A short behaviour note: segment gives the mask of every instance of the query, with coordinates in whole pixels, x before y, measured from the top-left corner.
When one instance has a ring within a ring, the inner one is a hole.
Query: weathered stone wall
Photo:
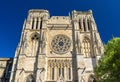
[[[12,59],[8,58],[0,58],[0,82],[8,82],[10,77],[11,68],[12,64]]]

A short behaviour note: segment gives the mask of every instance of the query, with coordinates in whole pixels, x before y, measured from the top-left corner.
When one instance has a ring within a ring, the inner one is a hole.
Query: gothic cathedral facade
[[[77,10],[72,11],[71,15],[67,16],[50,16],[49,11],[45,10],[35,9],[31,9],[33,10],[29,10],[28,16],[25,20],[24,22],[20,41],[16,50],[15,56],[13,62],[12,70],[11,73],[10,82],[92,82],[94,79],[94,71],[93,69],[99,59],[103,53],[104,48],[98,30],[97,32],[97,27],[91,10],[87,11],[75,11]]]

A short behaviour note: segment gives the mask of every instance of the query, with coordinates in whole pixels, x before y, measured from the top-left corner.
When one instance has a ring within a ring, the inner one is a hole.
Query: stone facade
[[[70,16],[50,16],[49,12],[46,10],[33,9],[29,11],[27,19],[25,19],[22,32],[20,41],[16,50],[16,52],[13,63],[11,75],[10,82],[92,82],[94,78],[94,72],[93,68],[103,53],[104,48],[98,31],[97,32],[97,27],[93,17],[92,12],[91,10],[82,12],[83,11],[76,11],[74,10]]]
[[[12,65],[13,59],[11,58],[0,58],[0,82],[9,82],[11,70],[12,69]]]

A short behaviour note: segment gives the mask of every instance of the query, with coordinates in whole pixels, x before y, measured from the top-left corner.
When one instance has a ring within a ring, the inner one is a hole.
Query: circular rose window
[[[62,54],[66,53],[69,49],[71,45],[71,42],[69,37],[68,36],[59,34],[60,35],[56,35],[51,42],[51,45],[52,49],[55,53]]]

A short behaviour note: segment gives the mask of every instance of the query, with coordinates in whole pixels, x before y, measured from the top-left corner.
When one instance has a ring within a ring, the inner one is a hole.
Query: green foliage
[[[95,68],[95,72],[96,78],[98,82],[120,82],[120,38],[113,38],[112,40],[108,41],[107,45],[105,45],[105,51],[104,55],[98,63],[98,64]]]

